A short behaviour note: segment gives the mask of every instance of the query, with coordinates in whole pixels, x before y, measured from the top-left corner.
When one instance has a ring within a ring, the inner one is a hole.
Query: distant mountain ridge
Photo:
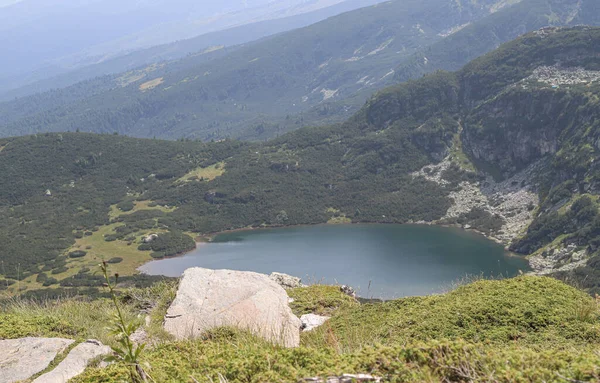
[[[213,47],[238,45],[278,33],[306,26],[343,12],[378,3],[383,0],[346,0],[333,5],[297,15],[273,19],[234,27],[220,31],[208,33],[192,38],[135,51],[128,54],[118,53],[112,57],[102,56],[83,62],[68,64],[64,63],[52,68],[44,68],[30,73],[7,78],[0,74],[0,100],[8,100],[52,89],[61,88],[99,76],[127,71],[144,65],[182,58],[189,54],[198,52]]]
[[[206,139],[236,136],[240,129],[254,128],[258,137],[266,130],[271,135],[277,134],[278,128],[270,124],[275,120],[281,120],[279,131],[288,130],[285,126],[291,122],[298,124],[292,117],[303,111],[328,101],[343,99],[362,89],[372,91],[393,79],[394,69],[398,62],[441,38],[442,34],[455,27],[483,17],[507,2],[496,0],[483,0],[460,6],[450,0],[404,1],[399,0],[351,11],[304,28],[289,32],[240,48],[221,58],[192,67],[186,64],[187,59],[155,69],[152,73],[124,88],[116,87],[112,79],[105,79],[112,90],[86,98],[83,91],[78,101],[57,109],[53,102],[57,94],[51,95],[49,104],[41,103],[40,113],[18,121],[8,111],[2,114],[9,125],[1,129],[6,135],[49,130],[53,131],[81,129],[98,132],[107,131],[146,137],[190,137]],[[143,92],[138,91],[142,82],[160,78],[161,85]],[[27,101],[18,101],[13,107],[22,110]],[[339,119],[345,116],[336,113],[332,118]],[[328,110],[322,112],[327,118]]]
[[[13,89],[36,80],[41,80],[75,69],[104,61],[133,51],[242,25],[310,12],[340,3],[345,0],[226,0],[203,2],[187,0],[145,0],[124,2],[115,0],[24,0],[0,8],[0,47],[6,55],[0,66],[0,87]]]

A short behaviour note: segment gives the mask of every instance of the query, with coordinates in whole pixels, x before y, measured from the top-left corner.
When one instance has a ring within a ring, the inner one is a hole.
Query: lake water
[[[153,261],[141,267],[140,271],[153,275],[180,276],[186,268],[197,266],[214,269],[230,269],[252,271],[268,274],[275,271],[301,277],[304,283],[320,282],[352,285],[362,297],[391,298],[442,292],[458,280],[467,276],[479,275],[490,276],[513,276],[528,269],[527,262],[504,251],[503,247],[479,235],[454,228],[420,225],[319,225],[288,228],[268,229],[227,233],[216,236],[213,242],[200,244],[196,250],[183,256]]]

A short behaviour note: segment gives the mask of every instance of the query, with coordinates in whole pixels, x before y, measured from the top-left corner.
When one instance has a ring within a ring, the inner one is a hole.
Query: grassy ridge
[[[537,277],[520,277],[501,281],[478,281],[461,287],[445,295],[407,298],[389,302],[361,305],[344,295],[334,286],[316,286],[289,291],[295,300],[294,311],[299,314],[309,312],[327,313],[333,317],[318,329],[302,334],[301,347],[296,349],[282,349],[245,333],[230,329],[217,329],[194,341],[174,342],[157,331],[173,291],[172,285],[158,285],[150,290],[130,290],[122,292],[126,312],[131,319],[138,310],[151,303],[156,307],[150,314],[152,321],[150,332],[157,342],[144,355],[144,361],[151,365],[150,373],[156,381],[167,382],[199,380],[203,382],[218,379],[219,373],[230,382],[290,381],[316,375],[326,376],[345,373],[370,373],[391,382],[453,381],[538,382],[563,382],[567,379],[594,381],[600,378],[599,357],[595,351],[600,344],[600,313],[598,303],[586,294],[553,279]],[[0,322],[0,334],[11,336],[40,335],[58,335],[83,338],[93,336],[110,343],[112,339],[95,325],[108,309],[100,302],[64,302],[48,310],[25,302],[5,306],[0,313],[5,320]],[[105,369],[90,369],[75,382],[116,382],[121,380],[126,372],[124,366],[118,364]]]

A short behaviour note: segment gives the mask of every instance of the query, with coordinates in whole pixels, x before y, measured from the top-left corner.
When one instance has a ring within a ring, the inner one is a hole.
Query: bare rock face
[[[324,324],[330,317],[313,314],[306,314],[302,315],[300,319],[302,324],[302,331],[306,332],[314,329]]]
[[[66,358],[55,368],[51,371],[40,376],[33,381],[33,383],[66,383],[70,379],[82,373],[90,362],[92,360],[100,356],[109,355],[112,351],[110,347],[104,345],[100,342],[95,340],[87,340],[87,341],[78,345],[71,350]]]
[[[184,272],[176,298],[166,313],[164,326],[165,330],[179,339],[198,338],[204,331],[223,326],[230,326],[248,330],[270,341],[289,347],[297,347],[299,343],[301,322],[292,312],[288,305],[288,296],[284,289],[266,275],[250,272],[227,270],[213,270],[201,268],[191,268]]]
[[[291,289],[305,286],[301,283],[301,279],[284,273],[273,272],[269,276],[270,279],[276,282],[285,289]]]
[[[47,368],[52,361],[58,354],[66,349],[66,348],[75,341],[69,339],[55,338],[35,338],[30,337],[26,338],[5,340],[0,340],[0,373],[0,383],[10,383],[25,380]]]

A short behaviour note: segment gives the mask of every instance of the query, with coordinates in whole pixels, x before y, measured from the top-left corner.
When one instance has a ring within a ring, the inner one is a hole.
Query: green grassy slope
[[[597,381],[600,377],[597,349],[600,343],[600,314],[597,302],[584,293],[551,278],[519,277],[501,281],[478,281],[461,287],[444,295],[408,298],[382,303],[361,305],[344,295],[334,286],[315,286],[288,291],[296,300],[294,310],[299,315],[325,306],[332,318],[321,327],[301,335],[301,347],[294,349],[276,347],[248,334],[231,329],[215,329],[199,340],[174,342],[160,330],[163,315],[173,296],[173,285],[161,284],[151,289],[121,291],[123,310],[129,321],[140,324],[134,315],[144,308],[151,307],[149,333],[155,343],[142,353],[142,362],[156,382],[215,381],[221,375],[230,382],[296,381],[307,377],[363,373],[372,374],[390,382],[534,382]],[[36,304],[25,301],[9,303],[0,308],[0,337],[43,336],[63,336],[79,339],[96,338],[113,345],[115,339],[105,328],[111,309],[107,301],[83,302],[67,301],[52,305]],[[74,382],[115,382],[127,380],[127,370],[123,364],[117,363],[105,369],[90,368]]]

